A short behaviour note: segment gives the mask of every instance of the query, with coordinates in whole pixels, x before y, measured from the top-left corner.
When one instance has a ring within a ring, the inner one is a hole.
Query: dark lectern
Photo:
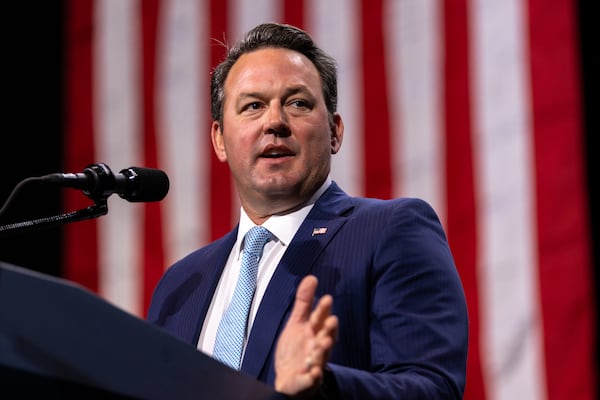
[[[230,369],[158,328],[110,304],[86,289],[63,279],[52,277],[0,262],[0,397],[38,398],[126,398],[149,399],[239,399],[256,400],[280,398],[271,388],[242,373]]]

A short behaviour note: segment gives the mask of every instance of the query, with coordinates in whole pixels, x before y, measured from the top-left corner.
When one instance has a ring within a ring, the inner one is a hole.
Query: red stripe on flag
[[[303,0],[285,0],[284,3],[283,18],[283,22],[289,24],[293,25],[301,29],[304,29],[305,23],[304,9],[305,5]]]
[[[158,17],[160,7],[159,0],[146,0],[141,2],[142,22],[142,69],[143,81],[142,94],[144,155],[144,163],[147,168],[158,168],[155,108],[157,103],[156,94],[156,78]],[[148,309],[153,291],[164,271],[165,257],[162,238],[161,211],[161,203],[157,202],[144,203],[143,224],[143,249],[142,253],[143,283],[143,312]]]
[[[391,146],[388,95],[385,62],[385,50],[383,36],[383,9],[382,0],[361,0],[361,7],[362,24],[361,28],[362,36],[363,89],[364,97],[363,114],[365,118],[363,139],[365,162],[365,180],[364,184],[366,196],[386,199],[392,197]]]
[[[443,8],[444,25],[443,36],[445,52],[444,69],[444,91],[446,142],[447,230],[448,238],[463,285],[467,299],[469,318],[469,348],[467,364],[467,381],[464,398],[469,399],[485,400],[484,383],[481,368],[481,359],[479,337],[479,317],[477,263],[476,211],[471,136],[471,112],[469,57],[468,16],[466,0],[458,0],[450,2],[445,0]]]
[[[232,193],[230,173],[226,163],[221,163],[216,156],[209,145],[210,169],[210,203],[209,207],[210,211],[210,240],[214,240],[224,235],[231,229],[232,219]],[[210,43],[208,44],[210,51],[210,59],[211,69],[224,59],[226,49],[219,43],[224,42],[228,44],[229,40],[226,36],[227,31],[227,17],[228,13],[227,2],[223,2],[219,0],[211,0],[210,5]],[[207,131],[210,132],[210,121],[207,122],[208,127]]]
[[[94,31],[93,0],[71,0],[66,3],[68,26],[66,61],[66,101],[67,107],[65,137],[65,170],[70,171],[80,171],[95,158],[93,132],[93,64],[92,60]],[[98,254],[96,220],[89,220],[64,226],[63,240],[64,252],[64,276],[96,292],[98,291]],[[79,191],[65,191],[64,204],[65,212],[83,209],[91,204]]]
[[[540,288],[543,306],[544,344],[548,399],[596,399],[594,352],[594,315],[591,287],[591,252],[589,240],[589,216],[585,193],[583,139],[580,85],[574,3],[568,0],[556,1],[549,7],[546,1],[529,0],[529,13],[531,68],[537,204]]]

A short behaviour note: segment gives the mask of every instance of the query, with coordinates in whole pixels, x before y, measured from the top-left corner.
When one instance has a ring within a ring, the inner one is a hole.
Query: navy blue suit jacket
[[[332,294],[334,302],[333,312],[339,318],[339,338],[334,347],[329,364],[342,399],[461,399],[465,383],[468,331],[467,311],[463,289],[442,227],[434,211],[426,202],[416,199],[381,200],[349,197],[334,182],[315,204],[287,249],[271,280],[258,310],[249,339],[241,370],[262,381],[272,384],[274,380],[274,354],[276,342],[291,310],[296,288],[304,275],[313,274],[319,278],[317,296]],[[157,286],[149,309],[148,320],[160,326],[191,345],[196,346],[202,325],[221,273],[237,236],[237,227],[224,237],[192,253],[169,268]],[[313,235],[314,228],[325,228],[323,233]]]

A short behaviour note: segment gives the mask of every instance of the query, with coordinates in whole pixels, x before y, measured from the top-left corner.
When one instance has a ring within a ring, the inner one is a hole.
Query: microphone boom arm
[[[70,223],[99,217],[108,213],[107,199],[106,198],[96,200],[95,204],[83,209],[66,213],[53,216],[45,217],[27,221],[12,223],[0,226],[0,236],[8,232],[22,231],[53,227],[58,225]]]

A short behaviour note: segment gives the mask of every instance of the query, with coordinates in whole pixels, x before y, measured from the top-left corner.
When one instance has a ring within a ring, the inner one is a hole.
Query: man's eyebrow
[[[299,93],[305,93],[311,95],[312,95],[312,93],[308,88],[306,85],[297,85],[289,88],[284,92],[286,97]]]
[[[258,98],[263,97],[257,92],[242,92],[236,97],[239,99],[254,98]]]
[[[285,97],[293,95],[297,93],[304,93],[311,94],[311,92],[306,85],[296,85],[288,88],[283,92]],[[253,91],[251,92],[240,92],[238,98],[256,97],[260,98],[265,96],[261,93],[263,92]]]
[[[299,94],[305,94],[311,97],[314,97],[313,93],[309,90],[308,86],[304,85],[296,85],[286,88],[283,94],[283,98],[287,98],[294,95]],[[240,92],[236,98],[236,102],[243,101],[247,99],[261,99],[265,97],[264,93],[257,91],[250,91],[246,92]]]

